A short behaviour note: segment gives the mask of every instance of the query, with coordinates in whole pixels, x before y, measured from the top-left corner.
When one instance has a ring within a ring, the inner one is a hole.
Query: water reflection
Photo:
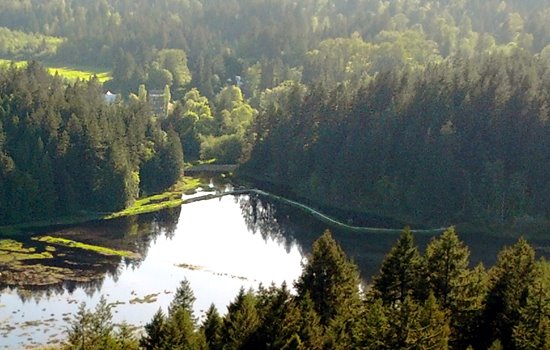
[[[78,304],[84,301],[92,308],[103,293],[115,305],[115,322],[124,320],[139,326],[148,321],[159,307],[166,307],[171,300],[173,292],[183,278],[188,278],[197,297],[196,314],[200,315],[213,302],[223,311],[228,302],[233,299],[239,288],[285,281],[290,285],[300,275],[303,256],[309,253],[313,242],[327,228],[332,229],[334,237],[358,265],[364,279],[368,282],[378,270],[381,260],[397,239],[397,234],[367,234],[347,232],[332,228],[301,211],[257,194],[249,194],[213,199],[155,213],[104,222],[96,222],[38,234],[67,238],[93,244],[138,252],[141,257],[132,260],[115,257],[106,257],[80,250],[60,247],[57,252],[65,255],[47,262],[53,266],[72,269],[74,276],[61,283],[40,287],[20,287],[0,286],[0,347],[18,348],[25,344],[28,337],[41,344],[57,339],[62,339],[67,317],[76,311]],[[473,264],[482,261],[487,265],[491,265],[502,246],[512,244],[514,239],[489,237],[481,235],[462,235],[462,239],[471,247]],[[423,249],[431,237],[417,236],[418,245]],[[42,326],[26,328],[25,322],[39,320]],[[147,296],[155,301],[150,304],[139,304]],[[213,188],[218,191],[227,191],[226,183]],[[29,239],[25,244],[44,244]],[[42,264],[46,261],[29,261],[28,264]]]
[[[109,221],[93,222],[59,230],[47,231],[41,231],[39,235],[49,235],[106,247],[137,252],[137,258],[129,259],[113,256],[106,256],[76,248],[57,246],[52,259],[29,260],[22,264],[17,264],[10,272],[8,267],[2,274],[4,279],[0,281],[0,290],[9,290],[17,294],[23,302],[33,301],[38,302],[63,294],[67,292],[71,294],[80,288],[89,298],[103,289],[105,279],[110,279],[117,282],[121,274],[127,269],[137,270],[147,255],[150,245],[160,236],[170,239],[174,236],[182,208],[173,208],[156,213],[118,219]],[[43,252],[47,244],[29,239],[23,239],[24,246],[33,248]],[[51,278],[49,283],[42,278],[39,283],[30,278],[34,274],[55,274],[58,278]],[[30,274],[29,279],[21,284],[7,278],[11,274],[15,275]]]
[[[265,239],[273,239],[288,244],[297,243],[304,255],[309,254],[313,243],[326,229],[331,230],[333,236],[347,254],[359,267],[362,277],[367,283],[378,273],[382,260],[398,239],[399,234],[383,233],[359,233],[331,226],[321,222],[304,212],[288,205],[257,194],[251,194],[247,196],[241,196],[237,198],[244,219],[250,232],[260,232]],[[503,247],[514,244],[517,239],[509,237],[484,234],[458,232],[460,237],[470,249],[471,253],[470,258],[471,266],[481,263],[489,267],[495,263],[498,254]],[[395,222],[391,221],[385,223],[378,216],[371,219],[367,216],[360,219],[363,225],[376,227],[380,225],[387,227]],[[416,234],[415,240],[422,253],[433,236],[428,234]],[[535,246],[549,246],[549,240],[544,241],[530,241]],[[537,250],[537,255],[550,258],[550,251]]]
[[[274,203],[264,200],[258,195],[253,193],[245,196],[236,196],[235,199],[239,206],[248,230],[254,234],[259,233],[265,241],[270,239],[275,241],[284,246],[287,251],[290,251],[296,239],[293,234],[289,231],[289,227],[288,222],[284,222],[289,218],[284,216],[283,211],[279,211]]]
[[[93,244],[131,251],[139,253],[139,259],[125,259],[118,257],[107,257],[84,251],[60,248],[64,256],[45,263],[58,267],[71,269],[78,278],[70,277],[61,283],[45,286],[28,286],[16,289],[22,300],[27,301],[33,298],[39,300],[79,289],[83,290],[87,296],[91,296],[103,290],[105,278],[117,282],[121,274],[128,270],[139,270],[143,261],[147,258],[150,248],[159,238],[173,240],[181,221],[190,219],[188,212],[180,207],[154,213],[108,221],[96,222],[41,234],[48,234]],[[295,248],[304,256],[310,253],[311,245],[328,228],[347,254],[357,263],[363,277],[367,282],[378,272],[381,261],[398,238],[398,234],[370,234],[350,232],[332,227],[315,219],[300,210],[258,194],[251,194],[225,197],[224,201],[232,201],[240,210],[239,220],[243,220],[246,228],[244,231],[261,236],[265,242],[274,242],[288,253]],[[482,262],[486,265],[492,265],[502,247],[514,243],[514,239],[473,234],[466,235],[459,232],[460,236],[470,248],[472,265]],[[432,237],[428,235],[416,235],[416,242],[422,251]],[[216,219],[227,217],[226,206],[215,214],[201,213],[201,215]],[[219,192],[230,190],[231,185],[216,183],[213,189]],[[0,284],[0,288],[11,287]],[[222,201],[216,198],[213,203]]]
[[[73,269],[74,277],[61,283],[40,287],[6,287],[0,291],[0,348],[18,349],[34,343],[43,344],[64,339],[63,331],[71,314],[75,313],[79,303],[84,302],[92,308],[103,294],[114,306],[115,322],[126,321],[142,327],[159,307],[166,307],[182,278],[188,278],[197,297],[195,314],[200,315],[213,301],[222,312],[241,286],[253,287],[261,283],[268,285],[272,282],[279,284],[286,280],[289,284],[300,274],[301,250],[293,239],[287,241],[280,228],[273,226],[266,232],[268,215],[257,221],[264,223],[256,227],[254,235],[249,231],[250,215],[242,215],[241,204],[247,201],[247,196],[227,197],[189,204],[179,208],[148,215],[105,222],[96,222],[39,234],[66,238],[81,242],[140,252],[140,259],[130,260],[114,257],[103,257],[91,252],[61,247],[55,252],[64,255],[50,264]],[[42,244],[29,240],[28,244]],[[46,262],[29,262],[39,264]]]

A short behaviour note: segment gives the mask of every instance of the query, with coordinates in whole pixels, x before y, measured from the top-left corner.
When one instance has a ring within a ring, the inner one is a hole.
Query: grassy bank
[[[156,194],[138,199],[132,206],[118,212],[110,213],[84,213],[77,215],[62,217],[58,217],[53,219],[30,222],[12,225],[0,226],[0,235],[7,237],[10,236],[14,237],[29,231],[57,226],[65,226],[83,223],[96,220],[107,220],[135,215],[155,212],[163,209],[176,207],[184,203],[181,198],[182,194],[191,192],[204,185],[199,178],[183,177],[178,182],[163,193]]]
[[[147,213],[154,212],[164,209],[180,206],[184,201],[181,199],[182,193],[188,193],[194,191],[203,184],[200,179],[188,177],[184,177],[164,193],[153,195],[139,199],[131,206],[121,211],[104,216],[103,219],[111,219]]]
[[[117,256],[131,258],[135,258],[139,256],[137,254],[129,251],[123,250],[114,249],[75,241],[63,238],[48,236],[41,236],[43,237],[33,238],[33,239],[40,242],[48,243],[48,244],[81,249],[95,252],[96,253],[107,256]]]
[[[78,79],[83,80],[88,80],[95,76],[102,83],[112,78],[109,70],[95,67],[82,67],[62,65],[49,64],[42,62],[42,63],[51,75],[58,75],[70,81],[74,81]],[[18,68],[25,67],[28,61],[13,61],[5,59],[0,59],[0,66],[5,66],[9,65],[13,62]]]

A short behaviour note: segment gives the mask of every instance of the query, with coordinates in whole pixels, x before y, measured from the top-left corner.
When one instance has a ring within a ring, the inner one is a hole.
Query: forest
[[[35,62],[30,62],[26,68],[20,69],[13,66],[0,71],[0,191],[0,223],[5,224],[37,220],[66,215],[76,215],[85,212],[105,212],[119,210],[129,205],[142,193],[149,193],[163,189],[180,178],[183,165],[183,152],[179,138],[173,130],[163,131],[157,120],[150,116],[148,103],[138,98],[126,104],[106,104],[101,85],[94,80],[66,85],[61,78],[49,75],[45,69]]]
[[[356,88],[344,85],[334,87],[319,85],[306,90],[297,84],[291,84],[278,91],[286,103],[281,106],[271,105],[258,116],[254,130],[256,142],[242,172],[255,178],[268,180],[321,204],[400,217],[410,223],[450,224],[469,220],[488,223],[509,223],[547,217],[550,213],[550,183],[548,163],[550,156],[550,131],[548,123],[548,98],[550,90],[548,64],[519,53],[508,57],[489,55],[478,58],[475,64],[469,59],[430,65],[420,72],[406,69],[379,74],[370,82]]]
[[[104,83],[67,81],[57,77],[26,78],[17,83],[10,77],[35,74],[32,67],[23,74],[8,67],[2,70],[2,105],[0,148],[2,152],[0,222],[6,224],[83,211],[108,211],[125,206],[141,194],[157,191],[170,185],[181,167],[180,152],[187,162],[215,159],[219,163],[242,163],[238,175],[259,183],[268,183],[312,204],[398,218],[401,222],[422,226],[473,223],[480,226],[507,225],[519,230],[544,224],[550,215],[548,165],[548,63],[550,59],[550,6],[543,0],[461,0],[402,0],[392,1],[358,0],[223,0],[115,0],[111,1],[49,0],[0,0],[0,58],[59,65],[110,67],[112,79]],[[100,102],[100,94],[109,91],[118,96],[118,102],[110,106]],[[160,102],[151,103],[152,96],[161,96]],[[159,180],[157,173],[173,172]],[[165,169],[175,162],[179,168]]]
[[[225,315],[221,315],[213,304],[199,321],[193,311],[194,296],[191,285],[185,279],[181,283],[166,314],[159,308],[140,336],[134,336],[128,325],[114,326],[110,307],[103,298],[94,310],[87,310],[83,304],[73,317],[64,349],[232,349],[441,349],[547,349],[550,345],[550,265],[545,259],[535,259],[534,249],[523,239],[501,251],[494,266],[487,270],[481,265],[469,268],[469,251],[452,228],[431,240],[422,255],[417,248],[410,230],[406,228],[383,261],[380,271],[367,286],[360,279],[357,267],[345,254],[327,230],[316,242],[300,276],[292,286],[261,286],[255,290],[241,290],[229,304]]]
[[[0,0],[0,59],[14,62],[0,67],[0,226],[71,216],[108,213],[128,207],[141,196],[164,191],[181,177],[185,164],[200,161],[240,164],[235,177],[254,186],[265,186],[313,207],[337,209],[356,214],[348,222],[372,214],[416,227],[447,227],[454,224],[505,233],[536,232],[547,239],[550,215],[550,2],[543,0]],[[372,281],[361,281],[358,270],[327,231],[316,242],[295,285],[267,286],[241,291],[222,313],[212,306],[201,320],[194,314],[192,285],[183,280],[167,312],[159,309],[139,335],[128,325],[113,325],[111,308],[104,299],[92,312],[82,306],[71,322],[65,349],[481,349],[550,349],[550,267],[523,238],[501,251],[493,267],[471,266],[468,249],[451,227],[420,252],[409,229],[405,229]],[[47,65],[108,69],[111,79],[70,79],[48,72]]]

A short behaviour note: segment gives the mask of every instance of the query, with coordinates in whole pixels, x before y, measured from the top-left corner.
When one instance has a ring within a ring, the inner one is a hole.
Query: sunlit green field
[[[78,79],[83,80],[89,80],[95,75],[101,83],[111,79],[111,76],[109,70],[84,67],[65,66],[61,67],[46,66],[49,73],[53,75],[57,74],[71,81],[74,81]],[[25,61],[13,61],[2,59],[0,59],[0,66],[4,65],[8,65],[14,62],[17,67],[24,67],[27,62]]]

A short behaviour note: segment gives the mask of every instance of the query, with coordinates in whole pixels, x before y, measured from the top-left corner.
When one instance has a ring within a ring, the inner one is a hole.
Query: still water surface
[[[114,321],[141,326],[148,322],[159,307],[165,311],[180,281],[187,278],[196,295],[195,313],[199,318],[212,302],[222,313],[241,287],[248,288],[286,281],[290,284],[301,274],[301,265],[313,241],[328,227],[300,211],[257,195],[238,195],[192,203],[156,214],[77,226],[52,232],[46,234],[137,251],[143,256],[136,261],[121,261],[117,259],[94,265],[98,270],[98,279],[85,283],[71,283],[40,289],[0,289],[0,348],[14,349],[31,347],[40,344],[59,342],[64,338],[70,316],[76,312],[80,303],[85,302],[88,307],[94,307],[103,295],[113,306]],[[389,250],[399,235],[389,234],[363,234],[334,231],[334,237],[359,266],[364,279],[368,281],[376,272],[383,257]],[[488,266],[493,263],[500,247],[514,243],[512,239],[483,237],[478,234],[460,237],[472,248],[472,263],[483,262]],[[418,236],[417,241],[422,249],[429,240],[429,236]]]
[[[166,310],[180,281],[185,278],[189,281],[196,295],[195,312],[198,317],[213,302],[222,313],[241,287],[255,287],[260,283],[267,285],[273,283],[292,282],[301,272],[302,250],[296,242],[277,235],[263,232],[249,225],[243,216],[240,202],[248,200],[246,196],[237,197],[227,197],[184,205],[176,218],[177,222],[159,227],[159,219],[151,216],[140,219],[152,221],[157,226],[141,261],[137,264],[127,264],[123,262],[113,271],[106,272],[104,279],[85,285],[67,286],[35,291],[3,290],[0,295],[0,348],[23,348],[30,345],[54,342],[63,338],[69,314],[76,312],[80,303],[84,302],[92,308],[103,294],[110,303],[116,304],[113,310],[115,322],[126,321],[135,325],[145,325],[160,306]],[[111,231],[124,228],[119,222],[92,225],[94,230]],[[71,234],[75,232],[88,237],[91,233],[88,226],[70,228],[58,233]],[[152,295],[154,302],[135,303],[137,299]],[[142,234],[128,232],[128,239]]]

